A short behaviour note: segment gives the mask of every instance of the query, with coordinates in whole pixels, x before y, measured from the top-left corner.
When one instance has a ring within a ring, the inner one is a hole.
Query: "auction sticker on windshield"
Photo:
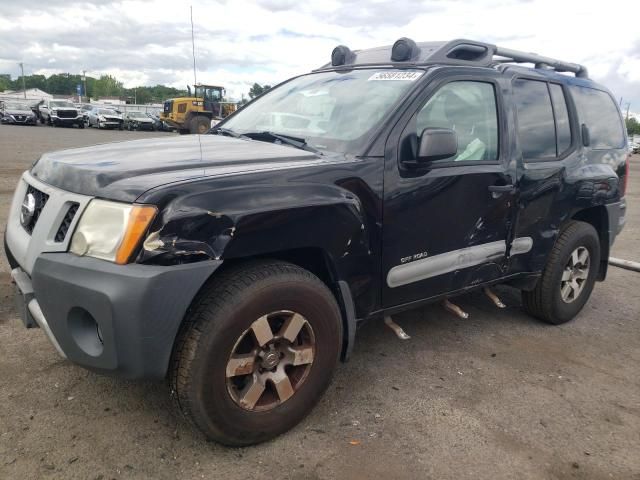
[[[384,72],[377,72],[367,79],[369,81],[414,81],[421,77],[424,72],[418,71],[386,71]]]

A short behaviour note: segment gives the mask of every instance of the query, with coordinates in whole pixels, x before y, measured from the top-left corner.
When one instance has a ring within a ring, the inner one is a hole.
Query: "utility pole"
[[[27,98],[26,95],[26,90],[24,72],[24,67],[22,62],[20,62],[19,65],[21,69],[21,73],[23,89],[23,94],[25,99]]]
[[[626,114],[626,120],[628,123],[629,117],[629,112],[630,106],[630,102],[627,103]]]
[[[137,87],[134,87],[134,104],[137,105]]]
[[[87,98],[87,102],[91,102],[90,101],[87,90],[86,74],[86,70],[83,70],[84,89],[84,94]]]

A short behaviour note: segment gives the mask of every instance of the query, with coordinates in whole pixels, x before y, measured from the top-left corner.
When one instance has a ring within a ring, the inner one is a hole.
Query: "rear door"
[[[499,73],[490,70],[482,71],[463,69],[451,69],[427,85],[423,92],[392,132],[387,142],[385,158],[383,246],[383,307],[388,307],[417,301],[502,277],[506,271],[507,250],[511,245],[511,234],[515,209],[515,164],[510,154],[510,141],[502,94],[502,80]],[[411,167],[410,162],[415,159],[419,137],[423,129],[430,127],[450,128],[457,133],[458,151],[455,157],[436,161],[422,167]]]

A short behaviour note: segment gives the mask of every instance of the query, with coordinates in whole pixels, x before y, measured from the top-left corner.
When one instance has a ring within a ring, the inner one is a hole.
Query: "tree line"
[[[83,96],[88,96],[93,98],[113,96],[127,99],[138,104],[160,103],[169,98],[187,96],[187,90],[178,89],[162,85],[150,86],[141,86],[134,88],[125,88],[121,82],[111,75],[103,75],[98,78],[86,76],[86,93],[84,77],[78,74],[62,73],[48,76],[42,75],[25,75],[24,80],[24,85],[27,89],[37,88],[56,96],[77,96],[77,86],[81,85]],[[0,91],[11,90],[19,91],[23,89],[22,76],[12,79],[9,74],[0,74]],[[254,83],[249,90],[248,97],[252,99],[269,90],[271,86]]]
[[[640,135],[640,122],[633,117],[628,117],[625,122],[628,134],[631,136],[632,135]]]
[[[103,75],[98,78],[86,76],[86,92],[84,92],[85,86],[85,80],[82,75],[65,73],[51,75],[47,77],[43,75],[25,75],[24,80],[24,85],[27,89],[37,88],[57,96],[77,96],[77,85],[81,85],[83,96],[89,96],[94,98],[112,96],[129,99],[139,104],[159,103],[168,98],[184,96],[188,91],[162,85],[150,86],[143,86],[132,88],[125,88],[121,82],[111,75]],[[22,76],[12,79],[9,74],[0,74],[0,91],[11,90],[21,91],[23,87]]]

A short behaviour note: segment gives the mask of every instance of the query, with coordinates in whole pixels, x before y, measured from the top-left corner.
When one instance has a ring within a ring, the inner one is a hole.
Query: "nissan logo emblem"
[[[25,197],[21,207],[20,221],[23,226],[26,227],[29,225],[35,213],[36,205],[36,201],[35,197],[32,193],[28,193]]]

